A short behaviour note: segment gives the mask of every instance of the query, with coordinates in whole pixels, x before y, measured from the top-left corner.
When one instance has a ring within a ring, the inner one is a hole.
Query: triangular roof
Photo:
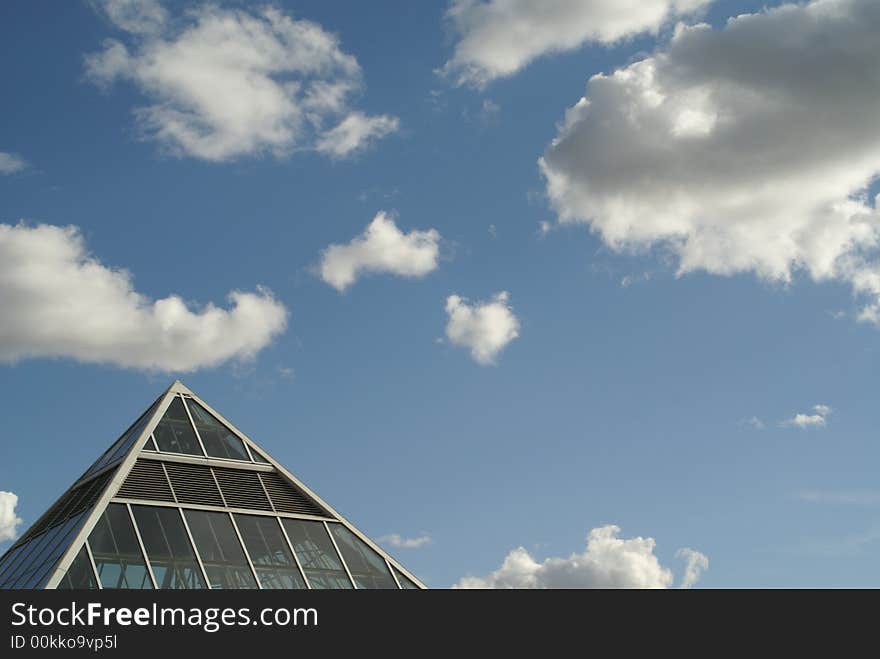
[[[61,588],[69,570],[83,570],[85,582],[101,588],[102,568],[87,540],[100,525],[108,525],[108,507],[118,512],[126,508],[144,563],[143,579],[146,586],[162,587],[155,573],[169,568],[168,556],[159,561],[163,566],[151,566],[150,541],[143,529],[139,531],[134,512],[162,510],[181,519],[193,558],[190,580],[202,587],[216,585],[207,569],[209,549],[199,549],[199,540],[190,528],[215,512],[226,516],[231,523],[213,517],[233,529],[257,588],[265,577],[258,557],[252,558],[242,523],[262,525],[258,538],[267,543],[267,535],[279,538],[275,553],[294,559],[288,567],[292,578],[303,587],[322,587],[318,568],[311,577],[304,550],[291,535],[302,526],[306,535],[316,533],[322,536],[303,540],[314,553],[322,543],[334,555],[323,560],[345,568],[337,579],[351,581],[346,587],[376,587],[425,588],[424,584],[271,456],[180,381],[175,381],[74,483],[0,558],[0,588]],[[373,569],[376,579],[366,574]]]

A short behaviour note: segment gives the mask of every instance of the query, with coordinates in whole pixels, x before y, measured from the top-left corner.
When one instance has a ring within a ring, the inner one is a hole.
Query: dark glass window
[[[84,518],[84,514],[79,514],[51,528],[41,535],[34,538],[28,542],[29,550],[21,559],[17,565],[4,575],[3,587],[7,588],[28,589],[38,587],[57,562],[68,546],[71,536],[79,527]]]
[[[250,447],[250,452],[255,462],[267,464],[270,464],[268,460],[262,455],[252,447]]]
[[[84,544],[76,556],[76,557],[59,583],[57,589],[97,589],[97,585],[87,552]]]
[[[202,589],[206,587],[193,550],[187,536],[179,510],[172,508],[160,507],[132,506],[132,511],[158,587],[162,589]]]
[[[254,566],[263,589],[306,589],[305,584],[280,528],[277,518],[272,517],[235,514],[235,520],[251,561]]]
[[[121,504],[110,504],[91,533],[88,540],[102,587],[106,589],[152,589],[153,587],[126,507]]]
[[[224,513],[192,510],[186,510],[185,516],[212,589],[253,589],[257,586],[228,514]]]
[[[148,451],[154,452],[157,450],[153,439],[152,434],[148,439],[144,446],[143,450]]]
[[[173,400],[161,422],[157,426],[153,434],[160,451],[164,452],[197,455],[201,456],[203,454],[181,398],[177,396]]]
[[[341,553],[358,588],[365,589],[398,589],[385,561],[381,556],[343,525],[334,523],[329,525]]]
[[[208,456],[249,461],[249,457],[241,439],[230,430],[199,404],[192,399],[188,399],[187,404],[205,449]]]
[[[345,571],[342,563],[322,522],[284,518],[282,522],[312,589],[349,589],[353,587]]]
[[[105,453],[84,475],[83,477],[95,472],[121,458],[136,440],[152,416],[155,409],[159,401],[157,400]]]
[[[407,577],[399,570],[392,565],[392,569],[402,589],[422,589]]]

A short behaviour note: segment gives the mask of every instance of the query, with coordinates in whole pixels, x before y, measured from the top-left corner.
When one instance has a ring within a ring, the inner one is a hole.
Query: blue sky
[[[21,533],[174,378],[180,378],[371,537],[431,538],[421,548],[385,547],[431,587],[448,587],[472,576],[472,585],[642,585],[627,573],[646,566],[652,585],[745,586],[879,586],[874,556],[880,537],[875,386],[878,369],[876,176],[880,169],[880,138],[869,124],[880,106],[876,58],[880,13],[863,0],[800,4],[655,0],[617,14],[603,1],[530,3],[277,2],[271,16],[245,4],[120,2],[6,2],[2,7],[0,159],[0,391],[4,404],[0,490],[16,494]],[[315,81],[351,86],[338,107],[314,109],[282,83]],[[321,275],[329,247],[351,245],[359,267],[342,293]],[[256,66],[242,84],[233,45],[285,63],[323,57],[311,73]],[[391,224],[392,244],[356,241],[383,210]],[[226,21],[233,44],[215,51],[195,27]],[[183,318],[162,316],[152,302],[179,295]],[[343,147],[332,131],[353,116],[360,128]],[[236,317],[229,292],[240,291],[256,308]],[[523,581],[500,567],[509,556],[525,565]],[[689,582],[682,547],[701,553]],[[524,23],[533,39],[509,39],[512,27]],[[298,44],[318,36],[322,44],[303,56]],[[454,294],[463,316],[448,312]]]

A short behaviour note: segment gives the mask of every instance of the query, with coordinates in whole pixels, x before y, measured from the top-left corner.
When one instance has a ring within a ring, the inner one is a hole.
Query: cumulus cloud
[[[676,557],[683,559],[686,563],[684,572],[679,587],[685,589],[692,588],[699,580],[703,572],[709,568],[709,560],[706,555],[698,551],[688,548],[681,548],[676,553]]]
[[[609,44],[642,32],[655,33],[673,18],[692,13],[709,4],[710,0],[544,0],[537,2],[530,0],[454,0],[445,13],[458,37],[453,56],[442,69],[444,73],[454,76],[459,84],[467,83],[481,86],[494,79],[512,75],[542,55],[574,50],[589,42]]]
[[[102,363],[154,371],[185,372],[217,365],[230,359],[251,359],[286,327],[287,310],[266,289],[258,288],[256,292],[233,291],[229,295],[230,309],[221,309],[210,303],[195,311],[176,294],[155,301],[134,290],[130,273],[105,266],[88,253],[82,236],[76,227],[10,225],[0,224],[0,333],[0,362],[11,362],[30,357],[69,357],[83,362]]]
[[[16,173],[22,171],[28,167],[27,162],[17,154],[4,152],[0,152],[0,175],[7,175]]]
[[[813,407],[813,413],[798,413],[782,422],[782,426],[794,426],[803,429],[814,427],[824,427],[826,424],[826,419],[833,411],[830,406],[820,404]]]
[[[22,523],[22,519],[17,516],[15,511],[18,501],[18,496],[12,492],[4,491],[0,491],[0,542],[8,540],[14,540],[18,535],[17,527]]]
[[[611,248],[620,251],[661,247],[677,258],[679,274],[700,270],[724,276],[748,271],[768,280],[786,283],[799,271],[818,281],[843,280],[867,300],[860,318],[880,323],[880,267],[877,256],[880,222],[875,200],[867,198],[868,187],[880,171],[880,136],[874,120],[880,109],[880,4],[873,0],[824,0],[778,7],[732,18],[721,31],[705,25],[678,28],[670,44],[646,59],[589,80],[586,95],[568,110],[557,135],[538,163],[546,179],[548,195],[562,222],[586,222]]]
[[[653,538],[638,537],[626,539],[618,537],[621,529],[613,524],[591,529],[585,549],[581,554],[575,553],[566,558],[550,557],[541,562],[536,561],[525,548],[519,547],[511,551],[505,558],[500,568],[484,577],[465,577],[456,584],[454,588],[531,589],[589,588],[669,588],[674,582],[673,571],[661,565],[654,553],[655,543]],[[681,554],[688,562],[682,582],[683,588],[692,586],[709,563],[704,555],[689,549],[682,549]]]
[[[341,292],[354,283],[360,276],[370,273],[387,273],[405,277],[422,277],[438,268],[440,233],[434,229],[423,231],[413,230],[404,234],[384,211],[380,211],[362,233],[346,244],[332,244],[323,251],[319,268],[320,278]]]
[[[384,543],[392,547],[410,549],[420,548],[431,543],[432,539],[429,534],[425,534],[412,538],[405,538],[398,534],[390,534],[379,538],[379,542]]]
[[[457,295],[450,295],[446,301],[446,311],[448,318],[446,328],[446,337],[452,344],[468,348],[474,360],[483,365],[493,364],[499,354],[510,342],[518,337],[520,324],[508,303],[509,295],[505,290],[498,293],[489,301],[470,303],[465,299]]]
[[[159,141],[169,152],[216,162],[266,154],[282,158],[295,150],[313,149],[339,158],[350,155],[397,129],[398,119],[385,115],[370,117],[352,108],[353,96],[363,88],[362,72],[356,59],[342,50],[336,36],[308,20],[295,20],[272,6],[253,11],[226,9],[208,4],[189,10],[177,20],[170,20],[164,8],[156,1],[108,0],[97,4],[118,29],[126,33],[125,40],[107,39],[101,51],[85,56],[86,76],[103,87],[120,80],[131,81],[151,102],[135,110],[135,117],[144,136]]]

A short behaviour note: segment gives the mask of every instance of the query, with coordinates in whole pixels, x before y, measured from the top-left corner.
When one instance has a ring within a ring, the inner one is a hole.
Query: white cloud
[[[583,588],[669,588],[675,579],[671,570],[661,565],[654,553],[655,539],[638,537],[626,539],[618,537],[620,528],[612,524],[590,530],[585,550],[565,558],[552,557],[538,563],[523,546],[512,550],[505,558],[500,568],[485,577],[465,577],[456,584],[455,588],[536,589]],[[708,565],[708,559],[698,552],[686,549],[679,552],[688,562],[682,586],[691,587]]]
[[[7,175],[16,173],[22,171],[28,167],[27,162],[18,155],[16,154],[4,152],[0,152],[0,175]]]
[[[352,96],[363,88],[362,72],[355,58],[341,50],[338,38],[314,22],[293,19],[271,6],[251,12],[221,8],[207,4],[188,11],[178,20],[169,20],[164,9],[156,2],[113,1],[101,3],[107,17],[128,34],[127,45],[118,39],[107,39],[102,50],[85,58],[86,72],[93,82],[105,86],[122,79],[133,82],[152,104],[135,109],[136,118],[145,136],[157,140],[175,155],[186,155],[211,161],[226,161],[241,157],[268,154],[281,158],[296,150],[313,149],[338,157],[350,155],[397,129],[398,119],[385,115],[369,117],[351,108]]]
[[[346,244],[332,244],[323,251],[319,269],[321,279],[341,292],[354,283],[361,276],[368,273],[387,273],[407,277],[422,277],[438,268],[440,234],[434,229],[423,231],[413,230],[404,234],[384,211],[380,211],[362,233]]]
[[[589,41],[607,44],[644,32],[654,33],[676,17],[691,13],[709,4],[710,0],[541,0],[453,0],[446,13],[458,38],[453,56],[442,69],[444,73],[454,76],[459,84],[467,83],[481,86],[494,79],[512,75],[542,55],[577,49]]]
[[[792,417],[782,422],[782,426],[795,426],[804,429],[811,427],[824,427],[826,424],[826,419],[833,411],[830,406],[820,404],[813,406],[813,414],[805,413],[797,413]]]
[[[403,537],[398,534],[390,534],[379,538],[379,542],[384,543],[392,547],[410,549],[420,548],[431,543],[433,538],[428,534],[423,534],[417,537],[411,538],[407,538]]]
[[[468,348],[474,360],[483,365],[493,364],[499,354],[510,342],[518,337],[520,324],[508,303],[509,294],[503,291],[498,293],[489,301],[470,304],[458,295],[450,295],[446,301],[446,311],[448,318],[446,329],[446,337],[452,344]]]
[[[742,422],[743,424],[748,425],[756,430],[764,430],[766,427],[765,423],[759,418],[755,416],[750,417],[752,418],[747,419]]]
[[[679,588],[687,589],[693,587],[699,580],[703,572],[709,568],[709,560],[706,555],[698,551],[688,548],[681,548],[676,553],[676,557],[686,560],[685,570],[680,583]]]
[[[399,123],[398,118],[385,115],[369,117],[360,112],[352,112],[337,126],[323,134],[319,139],[316,146],[316,150],[338,158],[346,157],[366,147],[372,142],[393,133],[398,129]]]
[[[210,304],[194,312],[178,295],[152,300],[134,290],[130,273],[105,266],[88,253],[83,239],[77,227],[10,225],[0,224],[0,341],[0,362],[11,362],[30,357],[69,357],[83,362],[102,363],[154,371],[184,372],[217,365],[227,360],[252,358],[286,328],[286,308],[274,299],[270,291],[260,288],[255,293],[236,291],[229,293],[230,309],[222,309]]]
[[[167,12],[157,0],[93,0],[93,5],[104,12],[109,19],[122,30],[136,34],[145,34],[158,32],[166,25],[168,18]]]
[[[4,491],[0,491],[0,542],[8,540],[13,540],[18,536],[17,527],[22,523],[22,519],[17,516],[15,511],[18,501],[18,496],[12,492]]]
[[[725,276],[746,271],[775,282],[789,282],[795,272],[804,272],[817,281],[840,279],[868,300],[860,318],[880,323],[880,265],[877,258],[880,224],[876,201],[867,199],[867,187],[880,172],[880,136],[874,119],[880,112],[880,4],[873,0],[824,0],[795,5],[790,4],[731,19],[721,31],[705,25],[678,28],[669,46],[612,74],[591,77],[584,97],[568,110],[557,136],[538,163],[546,179],[548,195],[562,222],[585,222],[613,249],[620,251],[659,247],[677,256],[679,274],[700,270]]]

